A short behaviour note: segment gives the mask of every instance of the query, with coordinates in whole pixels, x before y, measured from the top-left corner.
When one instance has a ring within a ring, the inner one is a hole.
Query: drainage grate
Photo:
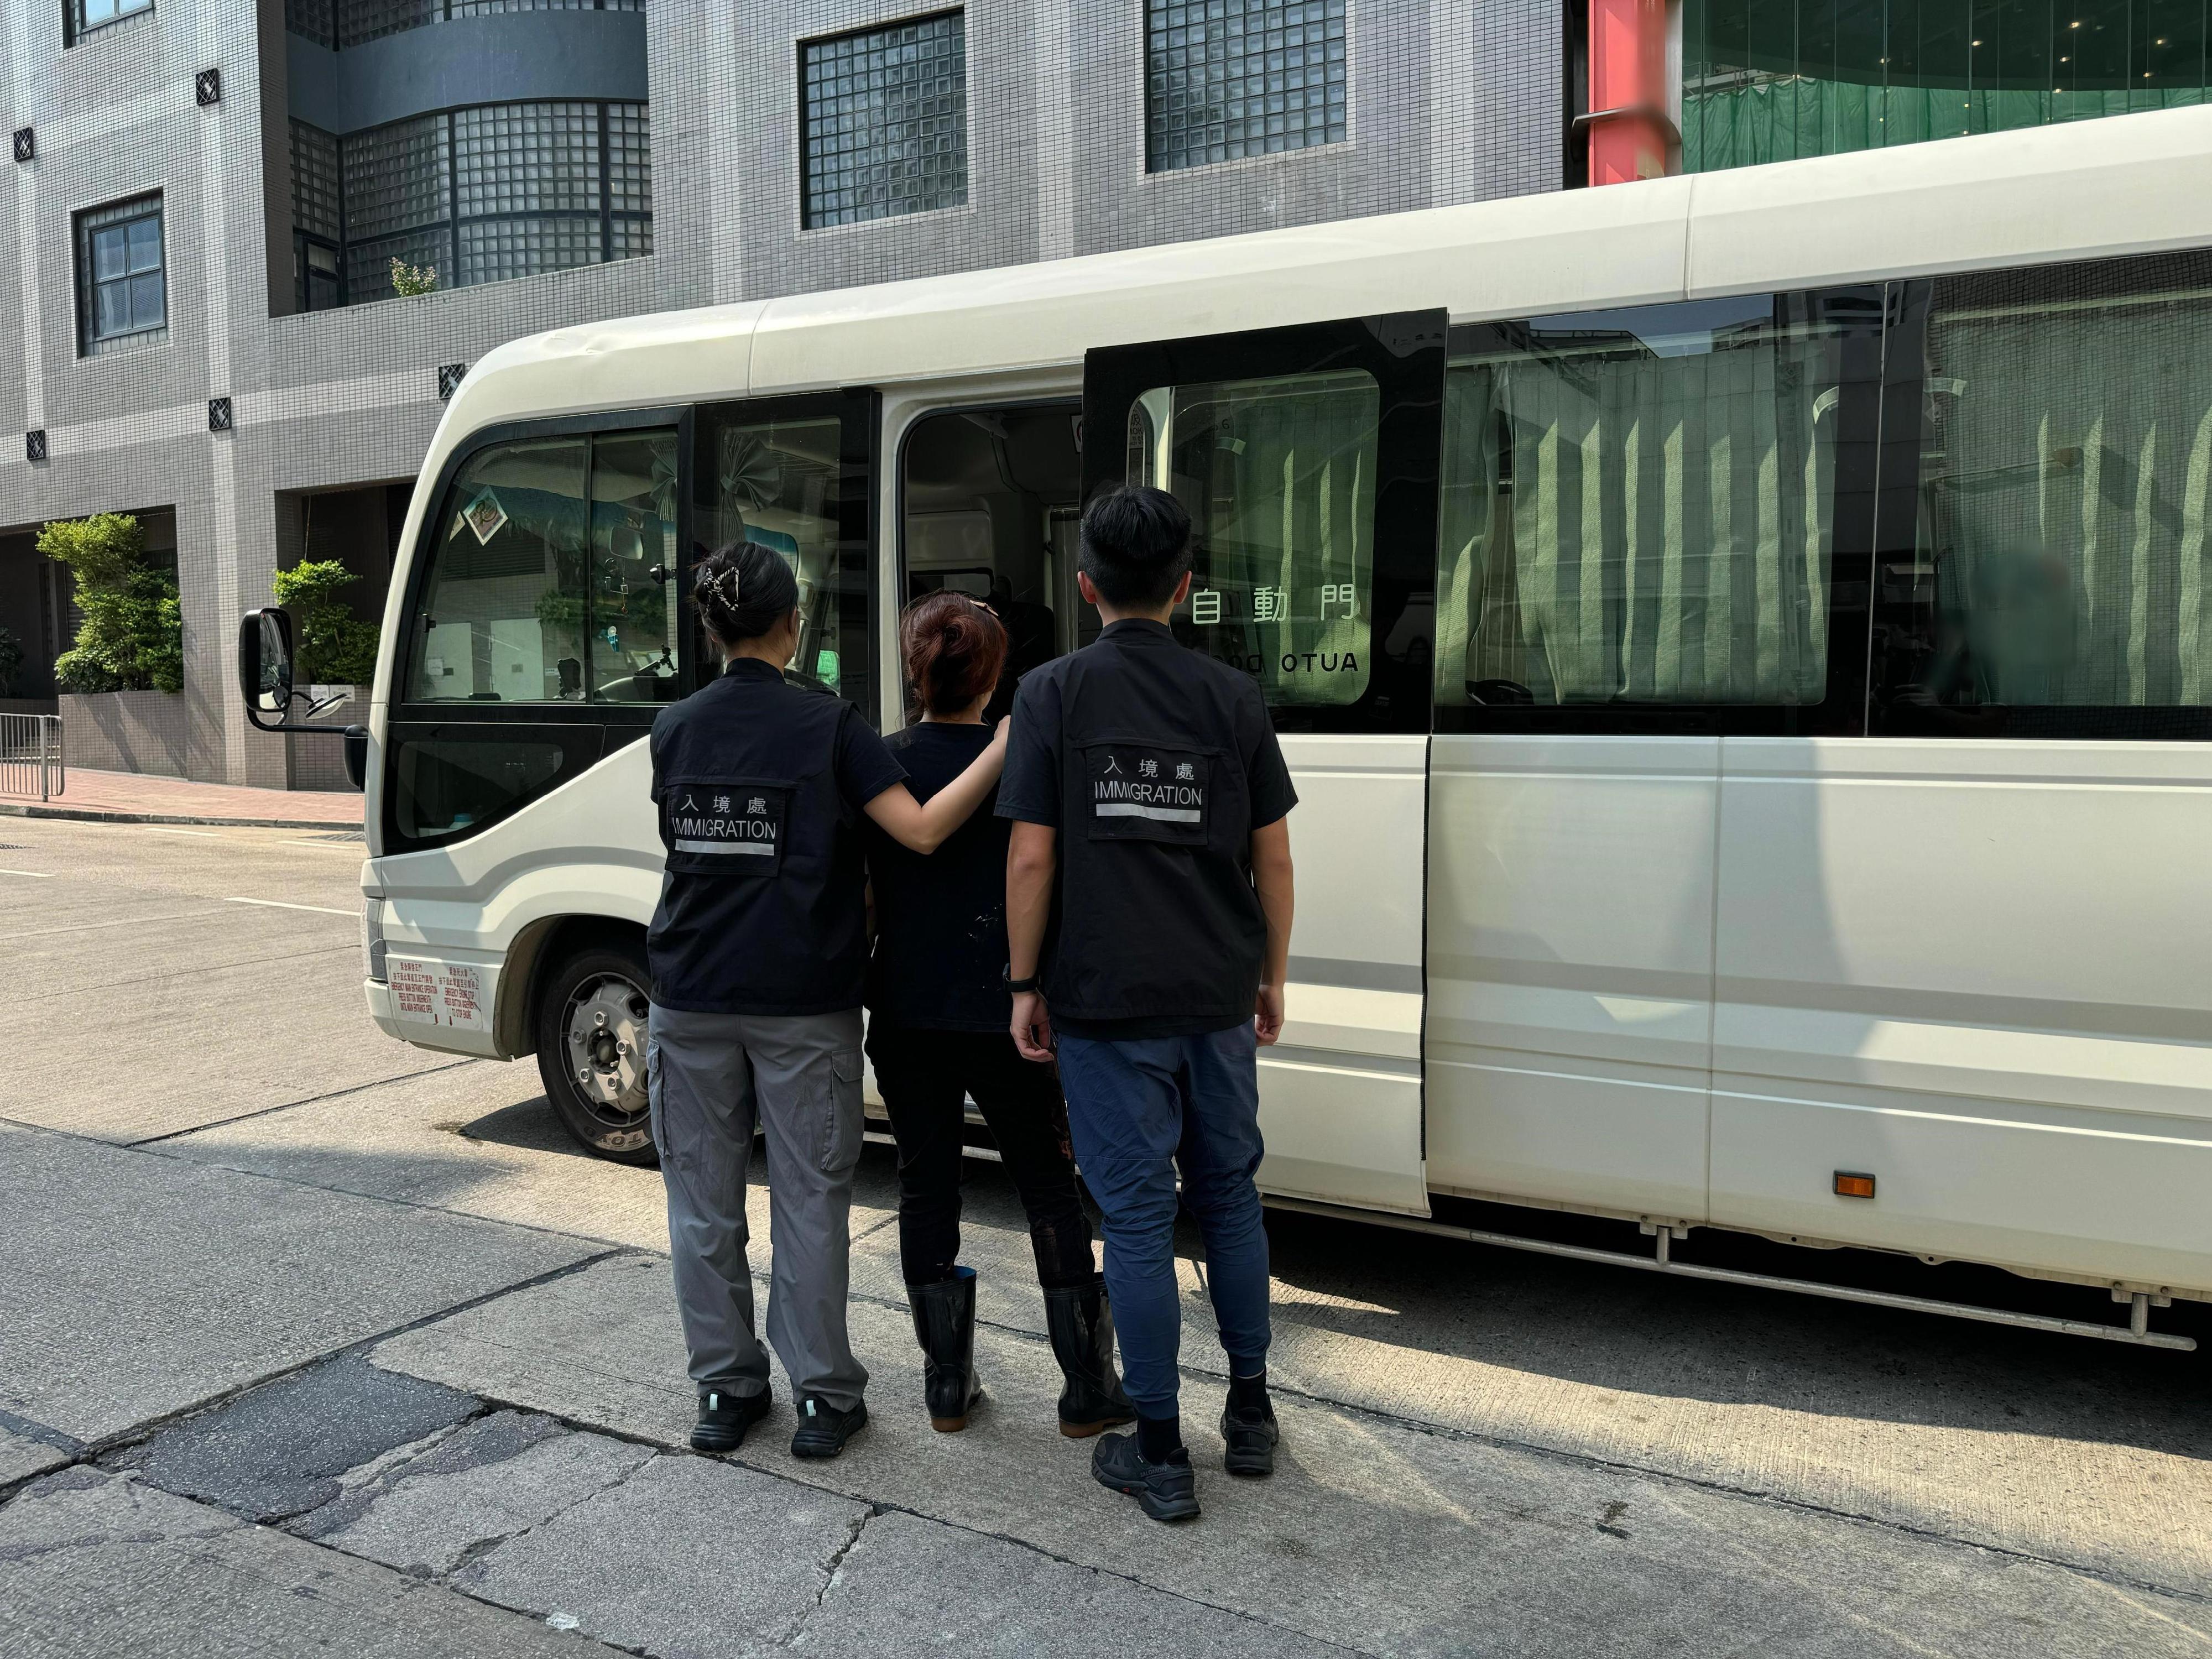
[[[29,847],[24,844],[5,843],[0,843],[0,851],[9,852],[31,850]]]
[[[348,831],[312,834],[301,838],[312,841],[345,843],[365,843],[365,833],[361,831]]]

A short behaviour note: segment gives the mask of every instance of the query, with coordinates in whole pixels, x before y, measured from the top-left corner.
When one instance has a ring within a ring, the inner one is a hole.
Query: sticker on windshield
[[[1091,746],[1087,751],[1091,805],[1091,839],[1134,839],[1200,846],[1206,842],[1210,783],[1210,760],[1205,755],[1137,744],[1109,743]]]
[[[672,872],[737,875],[773,875],[779,872],[791,789],[770,785],[709,781],[671,786],[665,795],[670,853],[667,866]]]
[[[462,520],[475,535],[480,544],[487,544],[509,521],[509,516],[491,489],[487,486],[462,510]]]

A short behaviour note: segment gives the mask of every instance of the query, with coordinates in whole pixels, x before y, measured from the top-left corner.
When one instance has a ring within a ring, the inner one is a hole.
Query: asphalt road
[[[871,1428],[837,1463],[793,1463],[785,1405],[733,1461],[693,1457],[657,1175],[580,1156],[550,1119],[531,1066],[452,1061],[384,1040],[360,1006],[356,844],[300,831],[167,829],[0,819],[0,988],[16,1056],[0,1113],[0,1656],[100,1654],[865,1654],[945,1647],[988,1654],[2212,1655],[2212,1352],[2165,1353],[1646,1275],[1279,1212],[1272,1217],[1285,1455],[1273,1482],[1231,1483],[1210,1434],[1222,1372],[1196,1260],[1187,1258],[1186,1407],[1206,1514],[1189,1528],[1157,1528],[1087,1480],[1087,1449],[1053,1431],[1054,1376],[1017,1205],[995,1164],[972,1165],[966,1256],[983,1274],[985,1407],[964,1436],[928,1431],[896,1266],[890,1155],[870,1149],[855,1210],[854,1340],[873,1372]],[[2106,1318],[2088,1293],[1869,1258],[1818,1259],[1698,1234],[1680,1253]],[[2205,1309],[2160,1315],[2212,1344]],[[757,1271],[767,1267],[764,1195],[756,1191]]]

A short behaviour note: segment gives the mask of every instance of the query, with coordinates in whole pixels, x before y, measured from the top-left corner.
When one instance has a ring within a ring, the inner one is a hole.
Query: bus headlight
[[[364,897],[362,929],[367,976],[372,981],[386,982],[387,978],[387,949],[381,926],[381,907],[384,901],[380,896]]]

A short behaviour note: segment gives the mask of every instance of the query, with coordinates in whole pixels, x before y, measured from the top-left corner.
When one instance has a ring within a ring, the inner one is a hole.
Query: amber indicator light
[[[1875,1194],[1875,1176],[1870,1174],[1839,1171],[1833,1174],[1833,1191],[1838,1196],[1873,1200]]]

